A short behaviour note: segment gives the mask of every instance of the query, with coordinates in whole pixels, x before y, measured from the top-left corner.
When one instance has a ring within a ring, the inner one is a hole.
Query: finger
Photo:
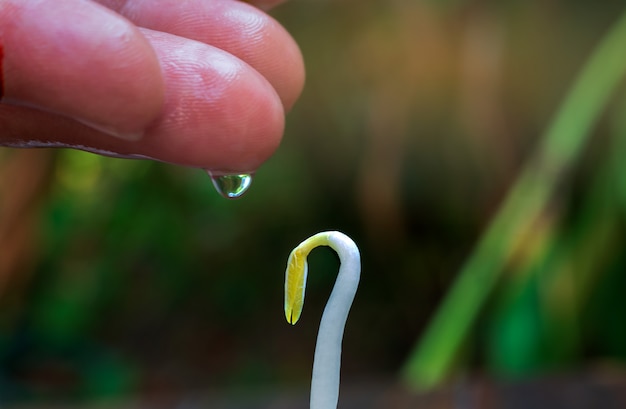
[[[156,51],[160,60],[166,87],[165,102],[161,117],[148,127],[144,138],[138,142],[103,137],[99,133],[69,119],[26,108],[0,104],[0,143],[13,146],[68,146],[116,156],[133,157],[145,157],[178,164],[228,172],[248,172],[256,170],[277,148],[283,132],[284,114],[281,102],[273,87],[257,72],[237,58],[223,51],[205,44],[162,33],[144,30],[144,34]]]
[[[2,0],[0,4],[0,42],[4,49],[3,75],[4,79],[4,97],[2,102],[34,107],[76,119],[116,136],[133,139],[138,137],[144,128],[158,116],[164,101],[164,86],[159,63],[152,47],[137,28],[127,20],[99,4],[81,0]]]
[[[167,85],[166,101],[162,118],[150,129],[150,154],[169,155],[170,160],[179,162],[183,160],[204,167],[207,160],[211,162],[211,169],[226,171],[254,171],[275,151],[282,137],[284,126],[284,110],[279,97],[269,82],[255,70],[237,58],[222,50],[203,43],[156,31],[142,30],[154,47],[161,62]],[[229,163],[237,163],[239,167],[233,168]]]
[[[286,110],[289,110],[302,91],[304,80],[304,67],[302,56],[296,43],[283,27],[271,17],[257,8],[236,0],[194,0],[190,1],[168,0],[101,0],[106,4],[125,16],[139,26],[169,33],[203,42],[224,50],[240,58],[261,73],[274,87],[281,98]]]

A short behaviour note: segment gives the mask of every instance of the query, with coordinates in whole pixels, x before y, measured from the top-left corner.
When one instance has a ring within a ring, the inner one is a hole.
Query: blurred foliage
[[[13,180],[42,180],[36,194],[23,194],[37,211],[21,215],[9,238],[28,237],[28,246],[4,274],[0,307],[0,395],[3,401],[89,399],[134,395],[147,396],[221,388],[299,387],[308,383],[317,324],[338,264],[333,253],[319,249],[311,255],[307,306],[296,329],[285,323],[282,311],[282,280],[288,252],[306,236],[325,229],[339,229],[354,237],[363,254],[363,278],[344,338],[343,380],[395,377],[520,172],[587,58],[625,6],[620,1],[519,1],[313,0],[291,1],[274,12],[302,47],[309,78],[302,98],[288,118],[285,140],[276,155],[258,172],[247,196],[235,202],[216,195],[204,172],[157,163],[118,160],[75,151],[45,151],[48,158],[23,158],[24,168],[2,167]],[[534,220],[511,262],[505,268],[455,358],[456,367],[497,377],[530,376],[547,371],[570,370],[599,362],[622,364],[626,358],[626,329],[623,323],[626,253],[622,252],[626,209],[626,174],[621,169],[626,153],[626,97],[622,83],[616,100],[604,111],[576,165],[558,177],[557,191],[539,220]],[[9,182],[0,184],[1,202],[19,195]],[[0,160],[5,165],[20,154],[8,152]],[[17,217],[1,207],[0,220]],[[3,246],[0,268],[10,259]],[[51,162],[54,171],[33,165]]]
[[[415,388],[429,388],[441,382],[451,366],[452,361],[501,273],[508,269],[524,277],[533,277],[530,271],[545,277],[560,265],[551,265],[549,253],[564,241],[555,244],[552,240],[558,228],[558,221],[551,203],[554,195],[560,195],[560,188],[586,147],[593,128],[626,73],[626,57],[622,54],[623,42],[626,37],[626,12],[607,33],[588,59],[540,141],[535,153],[529,158],[503,203],[463,268],[418,347],[411,356],[405,372],[405,380]],[[559,258],[566,260],[577,257],[574,249],[565,247]],[[516,280],[515,286],[526,290],[529,286],[522,280]],[[567,293],[577,292],[575,286],[568,285],[571,289]],[[560,285],[565,274],[560,274]],[[515,350],[522,349],[517,342]],[[523,305],[534,304],[530,300]]]

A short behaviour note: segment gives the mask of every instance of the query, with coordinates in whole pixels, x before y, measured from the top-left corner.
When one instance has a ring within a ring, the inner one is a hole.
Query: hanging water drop
[[[252,174],[240,173],[242,174],[228,174],[208,171],[208,173],[211,178],[213,185],[219,194],[226,198],[235,199],[241,197],[250,187],[252,180]]]

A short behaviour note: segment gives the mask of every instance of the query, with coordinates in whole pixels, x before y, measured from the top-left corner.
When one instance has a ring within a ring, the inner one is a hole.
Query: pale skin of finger
[[[164,100],[164,84],[156,54],[148,42],[135,26],[119,15],[95,3],[71,0],[43,0],[35,1],[13,0],[1,0],[0,5],[0,37],[4,50],[3,70],[4,84],[3,102],[29,106],[112,128],[122,133],[139,133],[160,114]]]
[[[283,27],[270,16],[256,8],[236,0],[197,0],[182,2],[178,0],[100,0],[100,2],[112,8],[139,26],[203,42],[224,50],[245,61],[265,77],[273,86],[281,98],[286,110],[290,109],[302,90],[304,82],[304,65],[299,48]]]
[[[144,157],[189,166],[229,172],[247,172],[255,170],[275,151],[281,139],[284,123],[284,112],[280,99],[270,84],[257,72],[240,60],[221,50],[202,43],[163,33],[143,30],[160,59],[167,86],[163,114],[147,131],[142,141],[135,142],[112,138],[103,138],[99,133],[67,119],[30,109],[8,105],[0,107],[0,129],[6,129],[10,135],[5,144],[24,147],[65,145],[114,156],[131,157]],[[40,125],[59,137],[47,138],[37,132]]]
[[[157,55],[167,91],[160,114],[145,130],[144,138],[139,142],[131,142],[105,137],[100,133],[67,119],[32,109],[0,104],[0,144],[19,146],[70,146],[116,156],[131,157],[140,156],[190,166],[227,171],[253,171],[274,152],[281,138],[284,118],[281,102],[287,106],[299,93],[302,85],[303,71],[299,54],[291,39],[278,24],[269,19],[265,26],[276,31],[268,36],[277,49],[293,47],[296,63],[282,73],[295,78],[283,82],[282,86],[272,84],[251,67],[259,66],[259,70],[271,73],[271,64],[263,62],[263,57],[249,65],[221,50],[218,59],[214,55],[218,50],[207,45],[147,30],[142,34]],[[230,44],[242,44],[239,50],[235,45],[230,48],[246,59],[246,36],[244,35]],[[184,54],[195,57],[185,60],[176,50],[194,49]],[[200,39],[212,37],[210,31],[195,36]],[[234,2],[217,0],[218,4],[235,4]],[[267,54],[267,49],[261,48],[257,55]],[[205,66],[197,61],[214,61]],[[245,9],[249,16],[251,7],[244,5]],[[247,50],[249,56],[255,56],[254,51]],[[273,60],[277,55],[269,53]],[[194,83],[193,78],[202,80]],[[162,10],[166,15],[170,10]]]

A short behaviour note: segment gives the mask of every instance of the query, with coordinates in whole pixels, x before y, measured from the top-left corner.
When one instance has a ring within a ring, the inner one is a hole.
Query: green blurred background
[[[113,159],[70,150],[0,151],[0,403],[138,397],[208,390],[307,388],[317,325],[338,268],[333,252],[318,249],[311,255],[307,300],[301,321],[293,328],[284,321],[282,291],[285,262],[291,249],[310,234],[329,229],[344,231],[359,244],[363,258],[362,280],[344,338],[343,380],[379,380],[429,387],[460,374],[512,380],[557,372],[583,371],[596,365],[622,366],[626,357],[626,253],[623,249],[626,226],[626,96],[623,79],[592,119],[597,119],[567,164],[531,160],[586,62],[625,8],[624,1],[547,1],[293,0],[272,12],[299,42],[307,65],[308,81],[300,101],[289,115],[284,141],[275,156],[257,173],[248,195],[232,202],[217,195],[203,171],[156,163]],[[439,330],[427,327],[458,276],[474,268],[466,265],[524,168],[538,172],[520,192],[518,219],[498,236],[501,247],[485,247],[478,265],[492,270],[492,279],[475,278],[473,285],[485,291],[476,297],[476,288],[458,288],[441,318],[451,330]],[[545,188],[547,193],[535,212],[525,212],[524,196]],[[431,346],[416,343],[431,330]],[[473,298],[476,314],[462,305]],[[451,344],[430,354],[429,347]],[[601,66],[621,65],[609,58]]]

